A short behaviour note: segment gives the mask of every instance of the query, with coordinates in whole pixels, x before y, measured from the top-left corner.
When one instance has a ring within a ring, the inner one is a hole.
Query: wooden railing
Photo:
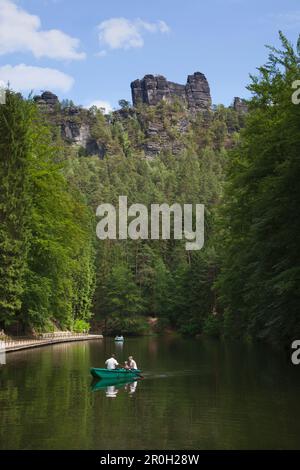
[[[71,331],[68,331],[64,332],[57,332],[43,333],[38,335],[38,339],[44,339],[63,338],[81,336],[85,336],[89,333],[87,332],[79,333],[69,332]]]
[[[22,349],[26,347],[33,347],[45,344],[49,344],[59,342],[68,341],[72,341],[97,338],[101,338],[103,335],[91,335],[87,333],[60,332],[59,332],[53,332],[49,333],[44,333],[37,336],[29,337],[21,337],[7,338],[9,337],[2,338],[2,346],[4,343],[4,347],[6,351],[18,349],[18,348]]]

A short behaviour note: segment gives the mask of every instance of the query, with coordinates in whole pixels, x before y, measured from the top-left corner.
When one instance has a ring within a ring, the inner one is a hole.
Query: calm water
[[[100,340],[82,343],[59,345],[7,355],[7,366],[0,366],[0,449],[197,449],[300,448],[300,367],[290,366],[286,358],[266,347],[224,343],[216,341],[150,337],[126,340],[124,346],[116,344],[111,340]],[[112,387],[92,391],[89,370],[90,366],[102,366],[109,353],[116,350],[120,362],[132,353],[144,371],[145,378],[137,383],[118,389]]]

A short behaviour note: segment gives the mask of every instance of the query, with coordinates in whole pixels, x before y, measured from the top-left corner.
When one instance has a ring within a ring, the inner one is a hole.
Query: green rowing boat
[[[98,379],[120,379],[124,380],[128,379],[130,380],[133,378],[142,376],[141,375],[141,371],[137,369],[115,369],[111,370],[104,368],[91,368],[90,370],[93,377],[97,378]]]

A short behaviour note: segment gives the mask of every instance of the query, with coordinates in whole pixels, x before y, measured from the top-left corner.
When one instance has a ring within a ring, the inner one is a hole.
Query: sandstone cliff
[[[148,105],[156,105],[162,100],[169,102],[173,102],[179,99],[191,112],[195,112],[209,109],[211,105],[211,98],[209,85],[205,75],[199,72],[197,72],[192,75],[189,75],[187,79],[187,84],[183,85],[167,81],[165,77],[161,76],[147,75],[141,80],[136,80],[131,83],[132,97],[133,105],[136,106],[140,103]]]
[[[69,106],[65,108],[62,108],[57,96],[49,91],[45,91],[41,96],[36,96],[33,98],[43,113],[44,113],[51,124],[59,127],[62,139],[67,143],[79,147],[84,151],[86,155],[97,155],[101,158],[104,158],[105,150],[103,144],[93,137],[91,131],[93,123],[93,116],[88,110],[75,106]]]
[[[46,91],[34,99],[48,122],[58,131],[62,140],[83,155],[95,155],[102,159],[107,154],[113,155],[121,151],[126,155],[129,147],[143,153],[147,157],[152,158],[164,151],[178,154],[187,148],[189,135],[195,127],[200,126],[205,130],[217,125],[219,133],[228,132],[228,145],[230,145],[231,135],[243,126],[243,117],[247,111],[247,105],[245,101],[235,96],[232,107],[224,108],[222,122],[213,122],[220,120],[219,111],[212,104],[209,84],[204,74],[197,72],[187,77],[186,85],[170,82],[163,76],[146,75],[143,79],[132,81],[131,86],[133,107],[126,107],[114,112],[109,116],[96,116],[94,112],[69,103],[65,104],[60,103],[57,96],[50,92]],[[129,138],[130,144],[123,141]],[[208,129],[205,133],[209,135]]]

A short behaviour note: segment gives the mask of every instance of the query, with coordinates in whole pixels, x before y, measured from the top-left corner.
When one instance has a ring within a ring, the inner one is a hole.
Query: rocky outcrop
[[[242,99],[238,97],[235,97],[233,103],[233,109],[237,112],[241,114],[246,114],[248,111],[248,106],[246,100]]]
[[[45,115],[48,116],[48,120],[54,125],[59,127],[63,140],[72,145],[82,148],[86,155],[97,155],[101,158],[103,158],[105,154],[105,148],[103,144],[92,137],[91,133],[92,121],[92,117],[88,110],[74,106],[62,108],[57,96],[49,91],[45,91],[41,96],[34,97],[34,100]]]
[[[178,139],[171,135],[165,127],[163,123],[158,121],[150,121],[146,126],[145,131],[145,142],[142,147],[147,158],[152,158],[156,156],[163,151],[168,151],[175,155],[178,154],[184,150],[184,145],[182,141]],[[179,120],[173,124],[173,131],[181,132],[181,134],[185,133],[189,127],[185,120]]]
[[[60,109],[60,103],[58,98],[56,95],[49,91],[44,91],[41,96],[36,96],[35,95],[34,100],[42,110],[48,112],[52,112],[52,113]]]
[[[185,87],[188,105],[189,108],[195,111],[206,109],[210,108],[211,104],[211,100],[210,89],[208,82],[204,74],[200,73],[201,72],[197,72],[192,75],[188,76],[186,87]]]
[[[154,157],[163,151],[171,152],[173,154],[179,154],[184,150],[183,137],[189,132],[191,124],[194,120],[198,112],[202,113],[205,119],[209,119],[209,111],[212,105],[209,85],[204,74],[197,72],[187,77],[187,83],[184,85],[168,81],[164,76],[158,75],[146,75],[143,79],[132,82],[131,87],[133,104],[143,129],[145,140],[142,147],[146,156],[150,158]],[[163,101],[171,105],[171,108],[164,111],[153,110],[148,119],[143,116],[143,112],[139,113],[138,105],[143,104],[150,107],[154,107]],[[178,109],[172,109],[172,105],[179,102],[182,106]],[[167,126],[164,125],[167,120]]]
[[[204,74],[197,72],[188,76],[186,85],[171,82],[161,75],[147,75],[141,80],[135,80],[131,84],[133,107],[127,106],[115,111],[100,123],[94,111],[75,106],[70,102],[61,103],[56,95],[48,90],[33,99],[42,111],[46,121],[53,125],[53,134],[57,139],[57,129],[59,129],[62,139],[68,144],[78,148],[80,155],[97,155],[102,159],[106,155],[113,155],[124,150],[122,141],[116,136],[118,127],[113,128],[114,123],[118,123],[119,129],[124,129],[135,150],[141,151],[147,158],[154,158],[162,152],[169,152],[175,155],[181,153],[188,145],[189,133],[198,122],[202,122],[208,127],[214,115],[215,108],[211,106],[211,98],[209,85]],[[241,98],[235,97],[231,108],[237,113],[226,122],[228,133],[233,133],[243,126],[244,116],[248,111],[247,102]],[[146,105],[138,107],[139,103]]]
[[[131,83],[132,97],[133,105],[136,106],[140,103],[156,106],[161,100],[165,100],[168,102],[173,102],[179,99],[191,112],[195,112],[209,109],[211,105],[211,98],[209,85],[204,74],[197,72],[188,76],[186,85],[183,85],[167,81],[165,77],[160,75],[147,75],[141,80],[136,80]]]

